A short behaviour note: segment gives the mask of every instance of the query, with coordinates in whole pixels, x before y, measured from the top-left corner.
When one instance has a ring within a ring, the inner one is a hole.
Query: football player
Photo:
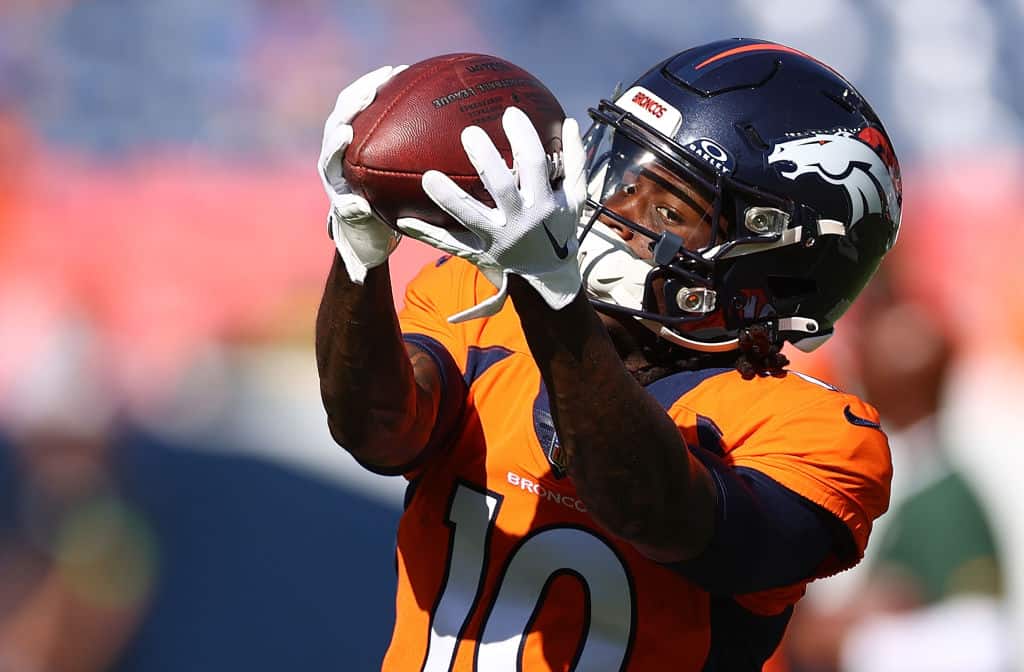
[[[544,150],[526,115],[509,107],[502,120],[518,166],[514,175],[481,128],[466,128],[462,144],[496,204],[486,207],[437,171],[424,174],[422,188],[466,229],[449,232],[412,219],[398,222],[405,233],[446,252],[410,283],[401,316],[392,308],[387,259],[400,237],[374,217],[366,201],[349,192],[338,168],[355,117],[396,69],[382,67],[344,90],[327,124],[319,171],[332,204],[329,224],[337,249],[317,319],[317,363],[332,437],[368,469],[409,479],[406,508],[398,528],[396,621],[385,670],[759,670],[776,647],[805,584],[858,563],[874,520],[887,509],[891,471],[887,443],[874,409],[856,397],[785,368],[784,343],[809,351],[823,343],[897,238],[901,201],[899,169],[887,134],[870,106],[840,74],[807,54],[764,40],[737,39],[690,48],[656,65],[620,94],[590,110],[593,124],[582,141],[573,119],[563,125],[564,179],[552,186]]]

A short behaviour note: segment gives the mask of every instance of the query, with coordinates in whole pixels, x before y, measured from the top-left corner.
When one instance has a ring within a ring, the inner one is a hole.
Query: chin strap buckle
[[[805,318],[797,316],[780,318],[776,322],[776,327],[779,332],[799,332],[807,334],[816,334],[819,330],[819,325],[817,321],[809,318]]]
[[[826,342],[833,334],[833,330],[822,331],[818,322],[812,319],[795,316],[794,317],[780,318],[777,322],[777,329],[781,332],[795,332],[805,336],[798,336],[790,341],[794,347],[803,352],[808,353],[816,349]]]

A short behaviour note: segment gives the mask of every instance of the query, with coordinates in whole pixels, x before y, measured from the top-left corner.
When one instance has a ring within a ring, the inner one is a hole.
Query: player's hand
[[[335,243],[351,280],[362,285],[368,270],[385,262],[402,236],[376,217],[365,199],[352,193],[342,173],[343,153],[353,139],[352,122],[356,115],[372,103],[380,87],[408,66],[402,65],[397,67],[384,66],[361,77],[340,92],[333,110],[325,122],[322,147],[318,163],[318,172],[330,202],[328,218],[328,233]]]
[[[427,171],[422,178],[423,189],[434,202],[464,226],[466,230],[447,230],[420,221],[400,219],[396,224],[408,235],[474,263],[499,290],[498,294],[476,306],[449,318],[453,322],[491,315],[499,311],[508,295],[508,275],[515,274],[525,278],[551,308],[558,310],[569,304],[580,290],[581,282],[577,259],[578,244],[576,233],[580,210],[587,195],[583,175],[584,153],[576,120],[566,119],[563,125],[562,139],[565,176],[559,188],[552,189],[550,169],[541,140],[528,116],[516,107],[510,107],[504,112],[502,124],[511,146],[518,177],[508,167],[487,133],[475,125],[464,129],[461,138],[467,155],[497,206],[492,209],[470,196],[446,175],[437,171]]]

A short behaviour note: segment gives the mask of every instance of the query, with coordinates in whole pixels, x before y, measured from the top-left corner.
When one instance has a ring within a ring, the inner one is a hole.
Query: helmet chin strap
[[[734,338],[717,342],[706,342],[690,339],[655,321],[639,319],[642,324],[655,333],[661,338],[674,344],[695,351],[711,353],[718,353],[736,350],[739,346],[739,338]]]
[[[831,332],[818,335],[819,325],[815,320],[796,316],[769,320],[774,322],[774,330],[781,332],[801,332],[807,334],[818,334],[806,336],[790,342],[799,350],[809,353],[821,345],[831,337]],[[739,348],[739,338],[728,339],[723,341],[707,342],[694,340],[684,336],[655,321],[639,319],[641,323],[662,338],[674,344],[696,351],[712,353],[727,352]]]

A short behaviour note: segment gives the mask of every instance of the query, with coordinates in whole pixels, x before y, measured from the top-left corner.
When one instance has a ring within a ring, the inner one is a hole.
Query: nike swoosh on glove
[[[383,264],[399,242],[401,235],[376,217],[365,199],[352,192],[342,173],[343,153],[353,139],[352,120],[373,102],[380,87],[408,66],[403,65],[398,67],[385,66],[364,75],[341,91],[337,98],[335,107],[325,122],[322,146],[317,166],[322,184],[331,204],[328,216],[328,233],[335,242],[351,281],[363,284],[368,269]]]
[[[423,189],[436,204],[464,226],[466,230],[448,230],[415,220],[398,219],[397,225],[409,236],[473,263],[499,290],[496,295],[471,308],[448,318],[451,323],[493,315],[501,309],[508,295],[508,276],[513,273],[525,279],[552,309],[559,310],[569,304],[580,290],[581,282],[577,260],[578,242],[576,234],[580,211],[586,197],[584,174],[584,152],[577,123],[571,118],[564,120],[562,131],[564,178],[559,188],[553,190],[545,150],[530,119],[518,108],[508,107],[503,115],[502,125],[511,147],[519,179],[508,166],[485,131],[478,126],[468,126],[461,134],[462,143],[468,157],[497,206],[492,209],[469,195],[446,175],[438,171],[427,171],[422,178]]]

